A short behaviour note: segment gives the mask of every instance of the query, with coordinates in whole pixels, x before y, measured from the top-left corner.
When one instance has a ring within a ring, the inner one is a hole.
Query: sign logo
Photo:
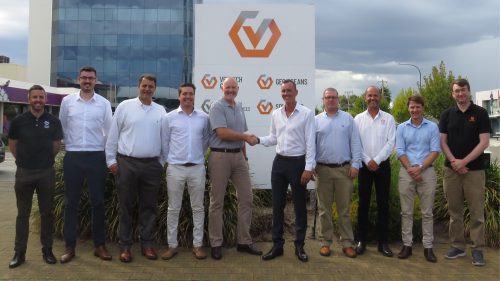
[[[273,106],[271,102],[267,102],[265,101],[267,100],[264,99],[260,100],[257,106],[257,108],[260,114],[265,115],[267,115],[271,113],[273,108]]]
[[[257,83],[260,88],[264,90],[266,89],[270,89],[273,83],[273,79],[271,77],[267,77],[265,80],[266,76],[267,75],[263,74],[259,76],[257,80]]]
[[[211,106],[211,100],[209,99],[205,99],[203,103],[202,104],[201,108],[204,112],[208,114]]]
[[[211,77],[210,74],[205,74],[202,79],[201,82],[204,88],[207,89],[213,89],[217,84],[217,78],[214,76]]]
[[[255,19],[259,11],[242,11],[236,20],[229,32],[229,36],[235,46],[241,57],[269,57],[272,51],[281,35],[281,32],[274,19],[264,19],[260,25],[256,32],[255,32],[251,26],[243,25],[246,19]],[[261,41],[262,37],[268,28],[271,32],[271,36],[263,49],[257,49],[257,47]],[[249,49],[245,47],[238,33],[242,27],[253,48]]]

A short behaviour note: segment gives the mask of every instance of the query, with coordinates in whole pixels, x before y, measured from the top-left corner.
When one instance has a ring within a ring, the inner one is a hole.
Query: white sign
[[[195,5],[195,38],[194,51],[195,55],[193,81],[197,88],[196,95],[196,106],[208,113],[210,103],[222,97],[220,85],[224,78],[230,76],[235,77],[239,84],[239,92],[236,99],[244,108],[250,133],[260,136],[268,135],[272,111],[283,105],[280,90],[281,82],[286,79],[293,79],[297,85],[299,93],[297,98],[298,102],[313,110],[315,105],[314,73],[315,61],[314,7],[310,5],[200,5]],[[257,188],[270,188],[271,169],[276,147],[265,147],[258,145],[251,147],[247,145],[252,185]]]

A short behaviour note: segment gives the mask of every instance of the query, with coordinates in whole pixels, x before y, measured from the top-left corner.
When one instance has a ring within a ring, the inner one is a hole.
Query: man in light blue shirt
[[[357,256],[353,246],[354,240],[350,215],[350,203],[353,190],[353,180],[357,177],[362,159],[362,148],[358,130],[351,115],[339,109],[338,91],[333,88],[327,88],[323,93],[324,112],[319,114],[315,117],[316,131],[316,171],[317,177],[316,186],[319,214],[319,226],[320,254],[328,257],[331,253],[330,246],[333,241],[333,226],[331,212],[332,205],[335,199],[337,211],[339,217],[340,239],[344,254],[349,257],[353,258]]]
[[[412,118],[398,126],[396,134],[396,144],[397,156],[401,163],[399,175],[399,189],[401,206],[402,222],[402,234],[403,246],[398,256],[401,259],[405,259],[412,255],[412,242],[413,214],[415,194],[418,194],[420,198],[420,205],[422,216],[422,228],[423,236],[422,241],[424,248],[424,255],[427,261],[432,262],[437,261],[432,249],[433,245],[433,207],[436,183],[436,173],[432,166],[440,151],[440,142],[439,131],[437,125],[423,117],[424,105],[424,100],[422,96],[418,95],[414,95],[408,98],[408,109]]]

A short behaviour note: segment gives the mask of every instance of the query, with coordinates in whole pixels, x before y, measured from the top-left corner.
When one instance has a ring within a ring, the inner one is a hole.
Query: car
[[[5,143],[4,145],[3,141],[0,140],[0,163],[3,162],[4,162],[5,158]]]

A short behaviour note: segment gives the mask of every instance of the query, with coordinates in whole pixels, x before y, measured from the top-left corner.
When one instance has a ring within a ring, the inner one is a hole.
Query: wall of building
[[[0,77],[4,77],[4,78],[22,81],[26,81],[27,76],[26,73],[26,67],[22,65],[13,64],[7,63],[0,63]]]
[[[26,80],[37,84],[47,85],[51,85],[50,77],[51,69],[51,54],[52,10],[52,0],[30,0],[29,11],[29,22],[28,45],[27,75]]]

